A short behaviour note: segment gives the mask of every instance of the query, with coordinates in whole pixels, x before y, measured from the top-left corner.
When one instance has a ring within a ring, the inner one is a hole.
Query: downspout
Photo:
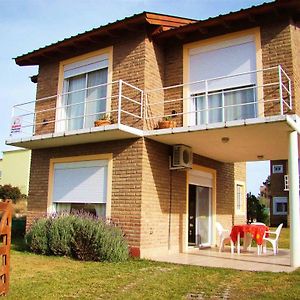
[[[300,218],[299,193],[299,174],[298,159],[299,155],[298,150],[298,134],[300,134],[299,116],[296,116],[296,121],[290,116],[286,116],[287,124],[291,127],[293,131],[289,135],[289,158],[288,162],[289,170],[289,202],[290,224],[290,265],[293,267],[300,267]]]

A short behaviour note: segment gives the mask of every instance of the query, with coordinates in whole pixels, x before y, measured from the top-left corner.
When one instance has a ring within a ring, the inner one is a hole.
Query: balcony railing
[[[47,97],[15,105],[13,108],[12,120],[11,135],[18,134],[18,136],[29,136],[41,134],[79,130],[87,128],[95,127],[95,121],[101,119],[107,119],[114,124],[122,124],[137,128],[142,128],[143,110],[143,90],[121,80],[110,83],[97,85],[90,87]]]
[[[19,137],[52,133],[71,132],[94,127],[96,120],[109,116],[115,124],[120,124],[135,128],[150,130],[156,128],[159,120],[171,118],[176,121],[178,127],[200,125],[268,116],[281,115],[291,112],[292,108],[291,80],[280,65],[271,68],[236,74],[199,81],[164,87],[146,92],[132,85],[121,80],[110,83],[98,85],[83,89],[74,90],[24,103],[15,105],[13,109],[11,135]]]
[[[277,66],[270,68],[248,72],[241,73],[171,86],[149,91],[145,93],[145,118],[148,124],[149,129],[156,128],[158,120],[171,118],[177,122],[177,126],[191,126],[208,124],[269,116],[286,114],[292,110],[291,80],[281,66]]]

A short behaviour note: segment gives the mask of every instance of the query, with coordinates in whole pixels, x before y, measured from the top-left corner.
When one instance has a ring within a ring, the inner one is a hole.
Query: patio
[[[201,249],[189,247],[188,252],[176,254],[172,253],[166,254],[161,254],[156,256],[152,256],[151,259],[156,261],[165,262],[188,265],[194,265],[206,267],[211,267],[226,268],[247,271],[285,272],[291,272],[297,269],[290,266],[290,251],[287,249],[279,249],[278,255],[274,256],[272,251],[268,249],[267,253],[262,255],[258,256],[256,247],[252,247],[250,251],[244,252],[242,251],[239,256],[236,252],[232,255],[230,252],[230,247],[225,247],[225,251],[220,253],[217,247]]]

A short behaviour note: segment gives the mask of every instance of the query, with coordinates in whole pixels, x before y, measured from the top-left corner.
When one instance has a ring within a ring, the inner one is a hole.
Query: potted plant
[[[176,127],[176,121],[171,119],[173,118],[171,116],[167,116],[162,119],[162,120],[158,122],[158,127],[159,129],[172,128]]]
[[[100,119],[94,121],[94,126],[96,127],[109,125],[113,123],[113,121],[109,114],[103,114],[100,118]]]

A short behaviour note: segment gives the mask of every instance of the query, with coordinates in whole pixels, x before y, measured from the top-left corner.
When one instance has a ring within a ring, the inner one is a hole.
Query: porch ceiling
[[[192,147],[193,152],[206,157],[220,161],[227,162],[238,162],[247,161],[288,159],[288,153],[289,133],[293,130],[289,126],[286,121],[287,116],[278,116],[276,117],[270,117],[214,124],[215,125],[203,125],[188,127],[170,129],[154,130],[150,131],[146,134],[148,138],[156,141],[170,145],[180,144],[184,144]],[[228,142],[222,141],[222,138],[229,138]],[[295,120],[299,119],[295,116],[289,116]]]

